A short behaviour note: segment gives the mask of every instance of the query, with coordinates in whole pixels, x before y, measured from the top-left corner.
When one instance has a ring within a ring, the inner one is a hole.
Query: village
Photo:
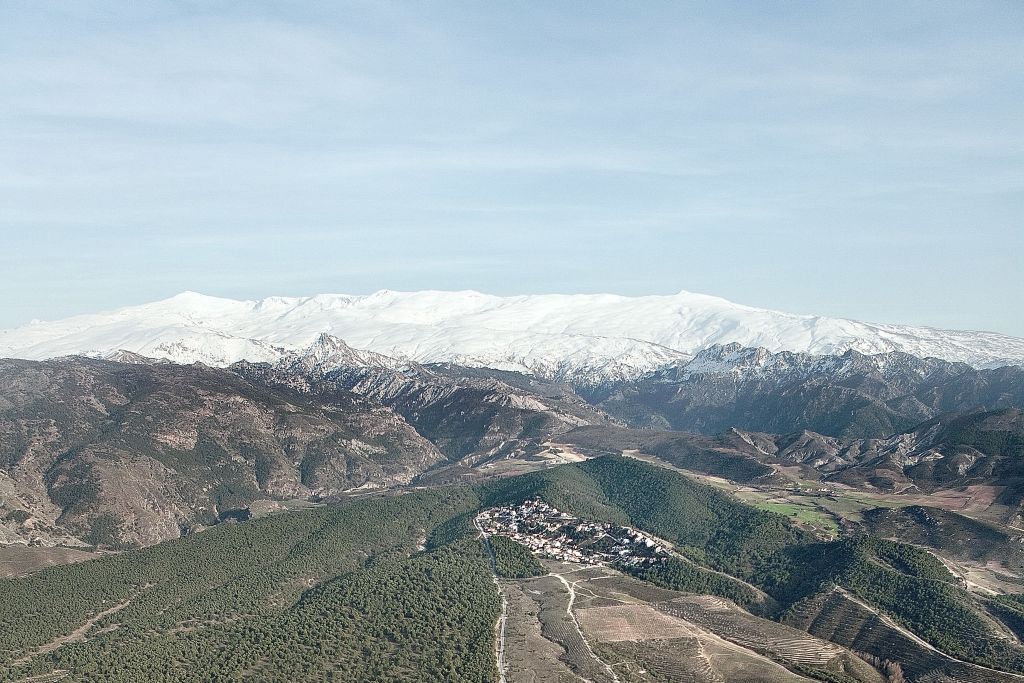
[[[671,548],[664,542],[633,528],[583,520],[561,511],[537,498],[515,506],[492,508],[481,512],[476,519],[478,525],[485,533],[504,536],[516,541],[538,556],[561,561],[595,565],[614,565],[626,567],[643,567],[664,563],[671,553]]]

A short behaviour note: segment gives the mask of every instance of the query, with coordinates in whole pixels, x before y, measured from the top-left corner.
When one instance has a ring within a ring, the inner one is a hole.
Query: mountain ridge
[[[733,427],[753,431],[786,433],[805,428],[827,435],[849,437],[871,437],[888,436],[945,413],[983,408],[992,409],[1024,405],[1024,369],[1016,366],[982,369],[934,358],[922,358],[901,352],[867,355],[854,350],[831,356],[738,347],[734,344],[708,347],[687,363],[666,366],[636,381],[612,383],[579,392],[591,403],[632,426],[716,434]]]
[[[0,333],[0,356],[41,359],[74,354],[103,355],[119,350],[179,362],[226,366],[241,360],[274,363],[286,354],[306,348],[324,333],[343,339],[354,349],[419,363],[444,363],[525,372],[547,379],[586,385],[634,379],[664,367],[685,363],[695,354],[715,344],[737,343],[744,347],[762,347],[771,352],[788,351],[835,356],[851,349],[864,354],[899,352],[969,364],[977,368],[1024,364],[1024,339],[991,332],[944,330],[928,327],[869,323],[821,316],[791,314],[737,304],[713,296],[683,292],[674,295],[633,297],[605,294],[495,296],[473,292],[398,292],[384,290],[365,296],[324,294],[307,297],[270,297],[256,301],[240,301],[187,292],[165,300],[49,322],[36,322]]]

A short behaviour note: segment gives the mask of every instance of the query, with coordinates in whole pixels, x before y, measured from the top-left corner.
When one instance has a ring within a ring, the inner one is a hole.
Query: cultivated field
[[[1024,676],[1000,672],[956,660],[942,653],[898,625],[892,620],[841,589],[835,589],[800,604],[788,618],[787,622],[799,629],[806,629],[810,633],[875,657],[880,661],[887,660],[898,662],[903,673],[910,680],[919,680],[934,683],[1024,683]]]
[[[884,676],[844,648],[796,629],[756,617],[721,598],[685,594],[649,585],[609,568],[542,561],[548,575],[501,583],[509,608],[505,647],[510,656],[505,674],[507,682],[588,680],[620,682],[689,681],[696,683],[785,683],[818,680],[810,671],[830,672],[863,683],[884,683]]]
[[[559,644],[542,635],[542,626],[539,618],[540,606],[537,600],[527,594],[525,582],[501,581],[501,589],[506,598],[508,611],[505,632],[506,679],[511,682],[520,681],[535,683],[582,683],[583,679],[572,671],[565,660],[566,650]]]
[[[568,587],[560,575],[549,575],[523,581],[523,586],[527,595],[536,602],[539,608],[537,617],[541,625],[541,632],[544,637],[561,647],[564,651],[563,659],[570,669],[585,679],[600,683],[617,680],[614,674],[600,658],[596,656],[577,623],[573,606],[574,598],[570,583]]]
[[[600,643],[627,641],[643,641],[693,637],[696,633],[686,622],[663,613],[648,604],[615,604],[609,606],[585,608],[577,610],[577,617],[583,631]]]

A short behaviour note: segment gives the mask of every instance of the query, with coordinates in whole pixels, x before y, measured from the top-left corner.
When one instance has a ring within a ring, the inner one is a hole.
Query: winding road
[[[575,615],[572,610],[576,597],[576,592],[575,587],[577,582],[571,582],[567,580],[563,574],[551,572],[547,575],[557,578],[565,587],[568,593],[569,597],[566,607],[566,613],[569,617],[577,631],[583,644],[592,658],[603,666],[614,682],[619,683],[620,680],[610,665],[596,654],[587,639]]]
[[[506,596],[502,590],[496,572],[495,557],[489,535],[483,529],[478,519],[474,518],[474,525],[479,533],[487,552],[492,574],[492,578],[501,598],[501,614],[496,625],[496,638],[495,649],[499,679],[499,683],[507,683],[506,675],[505,650],[505,628],[508,608]]]

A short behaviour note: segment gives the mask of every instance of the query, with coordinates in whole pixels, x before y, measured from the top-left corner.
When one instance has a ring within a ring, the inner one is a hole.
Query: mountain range
[[[661,368],[679,365],[709,346],[736,343],[740,346],[832,356],[852,350],[865,355],[899,352],[987,368],[1024,363],[1024,339],[988,332],[950,331],[918,326],[878,324],[808,315],[797,315],[739,305],[720,298],[685,292],[669,296],[547,295],[501,297],[472,292],[396,292],[387,290],[364,296],[322,294],[310,297],[272,297],[257,301],[239,301],[186,292],[166,300],[50,322],[34,322],[19,328],[0,332],[0,356],[33,359],[79,354],[104,356],[121,350],[180,363],[198,362],[223,367],[238,361],[274,362],[313,343],[323,332],[344,340],[352,347],[400,360],[513,370],[581,386],[636,379]]]
[[[0,571],[29,575],[3,582],[1,680],[193,680],[176,667],[219,680],[541,680],[519,672],[517,661],[565,680],[621,681],[606,662],[627,663],[637,680],[891,682],[1011,681],[1024,679],[1024,599],[1019,596],[1024,568],[1024,373],[1020,340],[988,334],[870,325],[749,309],[708,297],[490,297],[473,293],[385,294],[236,302],[191,294],[110,313],[32,325],[0,334],[0,388]],[[539,538],[488,537],[478,520],[499,510],[542,510],[541,502],[584,529],[621,530],[672,549],[663,562],[642,569],[629,547],[608,567],[584,567],[526,549]],[[651,629],[651,636],[620,642],[620,621]],[[703,647],[726,644],[730,656],[702,659]],[[89,559],[76,566],[39,567]]]
[[[840,355],[818,355],[742,347],[732,344],[710,346],[688,362],[666,366],[639,379],[577,389],[593,404],[632,426],[690,431],[713,434],[735,427],[746,430],[784,433],[804,428],[837,437],[867,438],[890,435],[945,413],[981,408],[997,409],[1024,405],[1024,370],[1017,365],[979,370],[965,364],[895,352],[866,355],[851,349]]]
[[[259,501],[329,500],[350,492],[479,478],[500,462],[536,467],[564,445],[591,455],[637,450],[692,471],[744,482],[768,482],[778,466],[802,468],[804,478],[888,492],[982,485],[1004,487],[1000,503],[1008,516],[1016,515],[1024,492],[1020,470],[1024,368],[983,369],[901,354],[821,356],[715,346],[686,364],[633,382],[605,383],[596,394],[512,371],[403,361],[356,350],[325,334],[302,352],[284,354],[273,363],[238,362],[226,368],[171,363],[121,351],[109,360],[75,356],[42,361],[1,360],[0,369],[0,529],[8,543],[150,544],[218,521]]]

